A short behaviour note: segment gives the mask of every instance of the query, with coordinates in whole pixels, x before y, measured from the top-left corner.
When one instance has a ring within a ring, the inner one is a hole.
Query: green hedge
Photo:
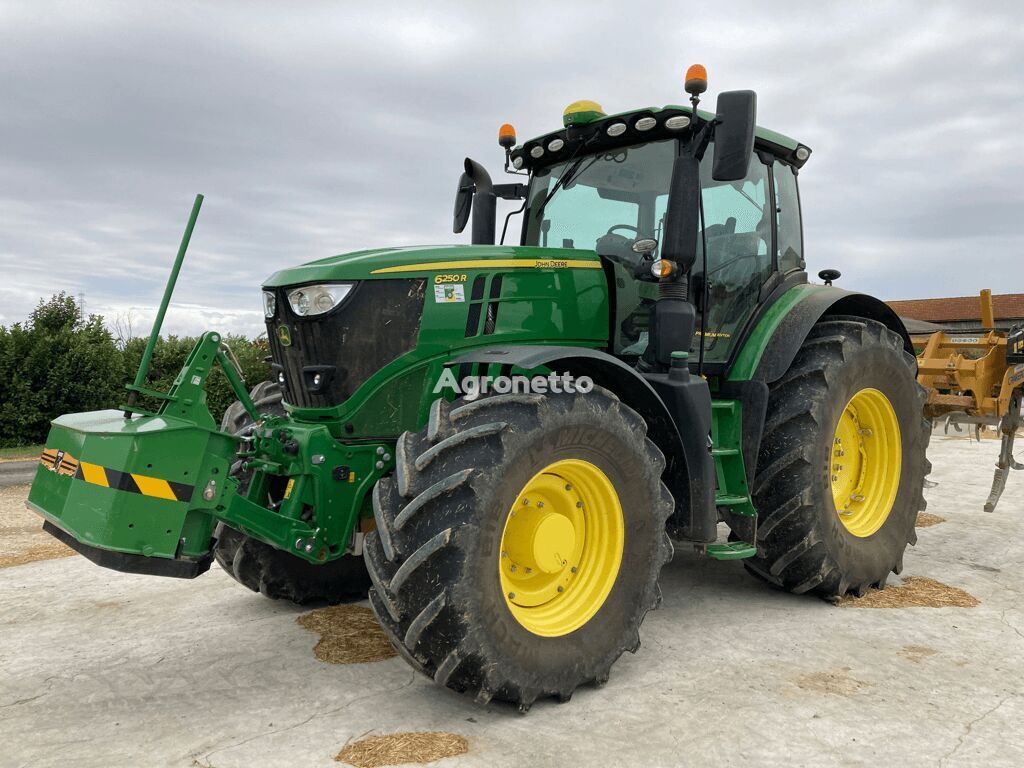
[[[0,447],[41,443],[47,435],[50,420],[63,413],[115,408],[126,400],[125,385],[134,377],[147,339],[136,338],[119,347],[100,316],[94,315],[83,321],[74,298],[61,293],[39,304],[25,323],[17,323],[9,328],[0,326]],[[147,384],[150,388],[165,391],[173,381],[195,343],[196,338],[169,336],[158,340]],[[269,377],[270,367],[265,358],[270,354],[266,338],[249,339],[228,335],[225,341],[238,358],[244,377],[250,386]],[[218,422],[226,408],[235,398],[222,371],[217,367],[206,382],[210,408]]]

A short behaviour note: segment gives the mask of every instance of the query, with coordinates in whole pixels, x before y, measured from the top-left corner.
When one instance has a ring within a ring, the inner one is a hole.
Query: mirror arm
[[[493,186],[493,191],[496,197],[507,200],[525,200],[527,193],[527,186],[523,184],[515,183],[511,184],[498,184]]]

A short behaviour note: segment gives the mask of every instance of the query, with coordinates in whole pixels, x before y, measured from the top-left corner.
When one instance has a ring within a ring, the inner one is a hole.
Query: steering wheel
[[[635,226],[623,224],[617,224],[610,227],[605,234],[597,239],[596,248],[598,254],[624,267],[637,279],[647,280],[651,279],[648,267],[651,260],[651,256],[644,254],[639,254],[633,251],[633,245],[641,236],[640,230]],[[627,237],[614,231],[620,229],[629,230],[633,233],[633,237]]]
[[[611,235],[615,230],[620,229],[627,229],[632,231],[636,235],[636,239],[640,237],[640,232],[638,228],[634,226],[623,224],[617,224],[612,226],[607,230],[606,235]]]

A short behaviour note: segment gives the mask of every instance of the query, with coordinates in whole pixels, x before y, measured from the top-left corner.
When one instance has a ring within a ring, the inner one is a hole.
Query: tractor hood
[[[600,260],[595,252],[590,250],[512,246],[466,245],[447,245],[379,249],[359,251],[330,257],[279,271],[268,278],[264,283],[265,288],[342,280],[357,280],[425,276],[439,271],[458,272],[482,268],[519,269],[600,269]]]

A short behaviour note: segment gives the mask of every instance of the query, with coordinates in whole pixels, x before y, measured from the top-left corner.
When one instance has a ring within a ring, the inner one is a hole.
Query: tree
[[[125,385],[135,376],[147,339],[132,337],[130,314],[116,321],[117,339],[105,326],[102,316],[94,315],[83,321],[75,298],[62,292],[39,304],[26,322],[0,328],[0,448],[43,442],[51,420],[62,414],[116,408],[127,400]],[[168,391],[198,339],[171,335],[158,339],[145,386],[158,391]],[[270,375],[269,346],[265,337],[249,340],[240,336],[226,336],[224,341],[238,360],[242,374],[250,388]],[[225,409],[237,398],[221,369],[216,366],[207,380],[208,405],[214,418],[219,421]],[[139,406],[155,411],[161,403],[142,397]]]
[[[41,300],[26,324],[16,324],[9,329],[0,329],[0,445],[16,445],[42,442],[48,432],[50,419],[64,413],[116,407],[124,377],[124,362],[100,316],[92,315],[83,322],[75,299],[62,292],[45,301]]]

